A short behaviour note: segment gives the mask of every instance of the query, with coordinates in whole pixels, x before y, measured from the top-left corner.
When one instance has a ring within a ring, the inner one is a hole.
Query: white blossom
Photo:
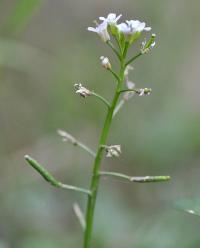
[[[145,22],[141,22],[138,20],[129,20],[131,21],[126,21],[126,23],[122,23],[118,25],[117,26],[119,31],[123,33],[125,34],[123,35],[132,35],[138,32],[141,33],[143,31],[150,31],[151,29],[151,27],[146,27],[146,26]]]
[[[98,34],[101,38],[103,42],[108,42],[106,41],[110,40],[110,36],[107,29],[108,24],[107,21],[103,21],[101,24],[97,25],[97,27],[96,28],[92,27],[88,27],[88,31],[94,32]]]
[[[121,146],[119,145],[112,145],[110,146],[105,146],[106,152],[106,157],[119,157],[119,156],[121,153]]]
[[[131,29],[133,33],[138,32],[146,31],[150,31],[151,29],[151,27],[146,27],[146,23],[145,22],[141,22],[138,20],[129,20],[131,21],[126,21],[126,22]]]
[[[85,98],[86,97],[91,95],[91,91],[84,87],[83,87],[81,83],[77,84],[75,84],[74,87],[76,91],[76,94],[78,94],[83,97]]]
[[[101,63],[101,65],[106,69],[111,69],[111,65],[109,59],[106,57],[102,56],[100,57]]]
[[[131,30],[129,26],[125,23],[121,23],[117,25],[117,27],[119,31],[120,32],[126,35],[131,34]]]
[[[118,20],[120,19],[122,15],[121,14],[117,16],[115,13],[111,13],[109,14],[108,14],[107,18],[103,17],[99,17],[100,20],[105,21],[110,25],[116,25]]]

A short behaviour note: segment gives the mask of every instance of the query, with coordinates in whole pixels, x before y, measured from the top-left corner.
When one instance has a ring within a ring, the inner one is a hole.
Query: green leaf
[[[6,26],[4,28],[4,32],[7,34],[18,32],[22,30],[26,25],[32,16],[35,10],[38,9],[44,0],[18,0],[16,5],[15,5],[13,10],[8,18]]]
[[[193,215],[200,216],[200,198],[183,198],[185,199],[181,199],[175,202],[175,206],[179,209],[185,212]]]

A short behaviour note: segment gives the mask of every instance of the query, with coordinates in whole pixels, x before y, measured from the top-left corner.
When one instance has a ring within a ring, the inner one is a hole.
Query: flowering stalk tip
[[[144,54],[148,53],[151,49],[153,49],[156,43],[155,42],[156,34],[152,34],[148,42],[144,41],[142,42],[141,47],[141,53]]]
[[[139,89],[137,93],[138,93],[139,96],[146,96],[150,95],[151,91],[152,91],[151,88],[142,88],[144,89]]]

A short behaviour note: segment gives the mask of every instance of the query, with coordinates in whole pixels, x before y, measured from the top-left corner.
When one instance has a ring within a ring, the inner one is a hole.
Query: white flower
[[[102,56],[100,57],[101,63],[101,65],[106,69],[111,69],[111,65],[109,59],[106,57]]]
[[[122,23],[118,25],[117,26],[119,31],[125,34],[126,35],[132,35],[136,33],[141,33],[143,31],[150,31],[151,29],[151,27],[146,27],[146,26],[145,22],[141,22],[138,20],[129,20],[131,21],[126,21],[126,23]]]
[[[120,23],[122,24],[118,24],[117,27],[119,31],[120,32],[126,35],[131,34],[131,30],[129,26],[125,23]]]
[[[142,32],[143,30],[146,31],[150,31],[151,29],[151,27],[146,27],[146,23],[145,22],[141,22],[138,20],[129,20],[131,21],[126,21],[126,22],[131,29],[133,33],[138,32]]]
[[[112,145],[110,146],[105,146],[106,152],[106,157],[119,157],[119,156],[121,153],[121,146],[119,145]]]
[[[86,97],[91,95],[90,89],[89,91],[87,88],[83,87],[81,83],[77,84],[75,84],[74,87],[76,91],[76,94],[78,94],[83,97],[85,98]]]
[[[99,17],[100,20],[105,21],[110,25],[116,25],[118,20],[120,19],[122,15],[121,14],[117,16],[115,13],[111,13],[109,14],[108,14],[107,18],[103,17]]]
[[[101,38],[103,42],[108,42],[106,41],[110,40],[110,36],[107,30],[108,23],[106,22],[108,21],[103,21],[103,22],[96,27],[97,28],[92,27],[88,27],[88,31],[94,32],[98,34]]]

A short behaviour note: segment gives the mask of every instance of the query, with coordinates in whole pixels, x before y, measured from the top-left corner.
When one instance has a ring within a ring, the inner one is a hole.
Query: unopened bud
[[[156,35],[154,34],[152,34],[151,37],[148,42],[144,41],[143,43],[142,41],[141,49],[141,53],[144,54],[149,52],[155,45],[155,39]]]
[[[102,56],[100,57],[101,63],[101,65],[106,69],[111,69],[111,65],[109,59],[106,57]]]
[[[152,90],[149,88],[150,89],[146,88],[145,88],[143,89],[139,89],[138,92],[139,96],[143,96],[150,95],[150,94]]]

